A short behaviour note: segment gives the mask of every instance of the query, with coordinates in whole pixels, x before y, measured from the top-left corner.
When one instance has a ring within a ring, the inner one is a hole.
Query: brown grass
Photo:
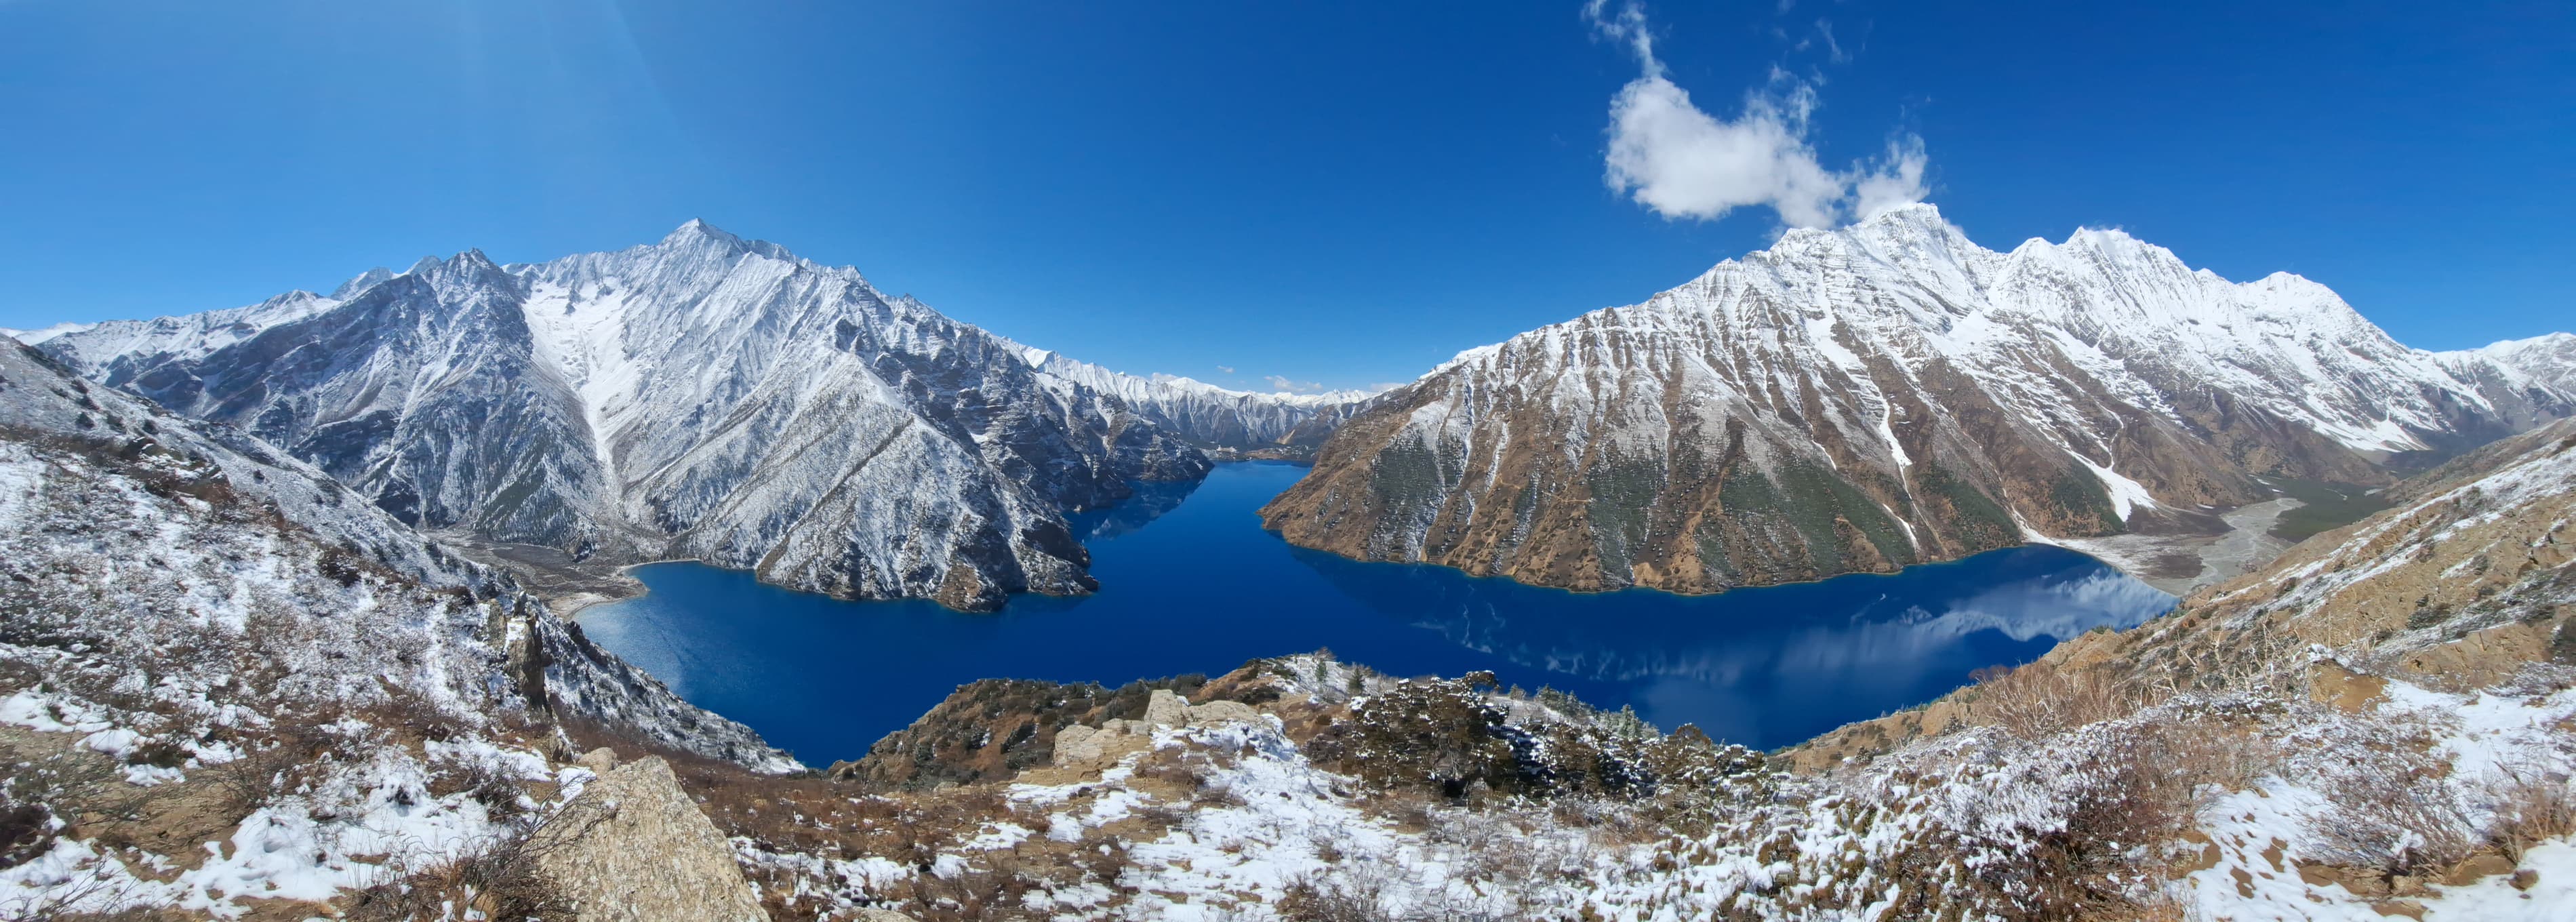
[[[505,919],[572,920],[576,907],[538,870],[539,857],[547,851],[566,846],[580,834],[533,834],[525,830],[484,844],[480,848],[423,867],[395,880],[361,890],[347,898],[343,917],[354,922],[410,922],[417,919],[443,919],[466,910],[480,911],[484,918]]]
[[[2148,694],[2098,670],[2066,670],[2041,662],[2014,668],[1992,667],[1976,672],[1973,703],[1976,712],[2023,739],[2036,739],[2132,714],[2150,702]]]
[[[2324,780],[2334,794],[2331,810],[2311,819],[2309,831],[2319,845],[2318,856],[2331,865],[2371,870],[2391,879],[2403,875],[2422,876],[2466,858],[2475,844],[2467,830],[2467,820],[2438,779],[2449,766],[2408,748],[2372,749],[2367,759],[2344,766]]]

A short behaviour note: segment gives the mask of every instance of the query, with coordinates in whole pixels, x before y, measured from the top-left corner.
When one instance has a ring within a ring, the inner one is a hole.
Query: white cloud
[[[1919,201],[1927,194],[1923,181],[1923,175],[1928,159],[1920,138],[1906,135],[1889,143],[1885,157],[1878,170],[1861,177],[1854,183],[1854,218],[1866,220],[1894,207]]]
[[[1747,93],[1742,112],[1732,119],[1721,119],[1694,105],[1688,92],[1672,82],[1653,48],[1653,38],[1641,7],[1630,1],[1611,14],[1605,0],[1591,0],[1583,11],[1599,37],[1626,45],[1638,61],[1641,74],[1612,98],[1605,182],[1668,219],[1716,219],[1742,207],[1770,207],[1786,225],[1822,228],[1926,197],[1923,174],[1927,162],[1920,139],[1906,134],[1890,144],[1887,159],[1838,171],[1823,166],[1808,139],[1811,116],[1820,103],[1815,85],[1775,66],[1766,85]]]
[[[1231,375],[1236,373],[1236,368],[1231,366],[1221,365],[1217,365],[1216,368],[1223,374]]]
[[[1268,375],[1263,378],[1274,390],[1289,393],[1320,393],[1326,389],[1320,382],[1300,382],[1278,375]]]

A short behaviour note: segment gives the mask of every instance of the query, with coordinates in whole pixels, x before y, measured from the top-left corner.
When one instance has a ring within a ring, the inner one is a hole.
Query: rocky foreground
[[[81,381],[24,349],[0,353],[0,857],[0,918],[1149,919],[2555,919],[2576,903],[2576,536],[2576,426],[2562,424],[2491,446],[2390,490],[2391,509],[2299,544],[2266,568],[2192,594],[2176,612],[2128,632],[2091,635],[1927,706],[1766,754],[1478,676],[1400,679],[1319,652],[1254,661],[1228,674],[1107,687],[1001,680],[973,683],[859,760],[811,771],[605,655],[502,575],[453,557],[312,468]]]

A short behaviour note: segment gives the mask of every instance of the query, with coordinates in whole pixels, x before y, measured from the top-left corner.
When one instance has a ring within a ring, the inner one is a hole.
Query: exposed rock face
[[[1188,704],[1186,699],[1168,689],[1156,689],[1151,693],[1142,719],[1149,724],[1161,726],[1183,726],[1188,720]]]
[[[649,757],[618,767],[586,785],[581,794],[534,833],[531,848],[540,870],[577,908],[577,918],[583,922],[752,922],[768,919],[736,862],[726,839],[684,791],[665,760]]]
[[[1978,248],[1928,206],[1908,206],[1843,231],[1790,231],[1779,243],[1635,306],[1607,309],[1470,352],[1354,416],[1322,448],[1313,473],[1263,509],[1265,523],[1294,543],[1364,559],[1428,562],[1545,585],[1591,590],[1643,586],[1694,593],[1896,568],[2036,540],[2211,525],[2206,509],[2269,498],[2256,473],[2344,483],[2387,483],[2388,467],[2453,452],[2576,410],[2546,351],[2436,355],[2398,345],[2323,287],[2290,275],[2232,284],[2118,232],[2082,230],[2062,245],[2033,240],[2006,254]]]
[[[47,339],[44,347],[86,374],[196,416],[240,426],[319,466],[410,525],[553,548],[606,563],[682,556],[753,571],[768,582],[850,598],[923,597],[964,609],[994,608],[1009,592],[1082,593],[1095,585],[1059,510],[1096,507],[1126,498],[1131,480],[1196,480],[1210,460],[1130,404],[1171,388],[1123,376],[1125,397],[1040,371],[1025,348],[944,316],[910,298],[884,296],[852,269],[826,267],[693,221],[656,245],[503,268],[476,252],[352,280],[333,299],[297,292],[254,307],[143,322],[116,322]],[[1192,415],[1193,425],[1275,428],[1311,418],[1309,409],[1281,402],[1277,420],[1255,413],[1277,401],[1249,400],[1234,424]]]

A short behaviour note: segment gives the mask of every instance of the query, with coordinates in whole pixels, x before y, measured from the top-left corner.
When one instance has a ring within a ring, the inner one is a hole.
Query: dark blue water
[[[1221,464],[1200,486],[1156,486],[1123,506],[1078,517],[1103,589],[1086,598],[1018,597],[1000,614],[962,615],[926,602],[842,602],[756,583],[747,573],[685,563],[638,567],[649,595],[587,610],[578,618],[590,637],[660,677],[688,700],[743,722],[813,764],[860,756],[881,735],[909,724],[959,684],[992,676],[1109,683],[1195,672],[1217,675],[1254,658],[1331,648],[1340,658],[1404,676],[1492,669],[1508,684],[1557,687],[1607,709],[1629,704],[1662,728],[1694,722],[1712,736],[1766,749],[1798,741],[1835,726],[1926,701],[1962,684],[1977,667],[2025,661],[2094,626],[2128,627],[2168,609],[2174,599],[2085,556],[2051,547],[2026,547],[1874,576],[1690,597],[1647,591],[1579,595],[1425,566],[1360,562],[1292,547],[1260,528],[1254,510],[1305,474],[1304,466],[1274,463]]]

